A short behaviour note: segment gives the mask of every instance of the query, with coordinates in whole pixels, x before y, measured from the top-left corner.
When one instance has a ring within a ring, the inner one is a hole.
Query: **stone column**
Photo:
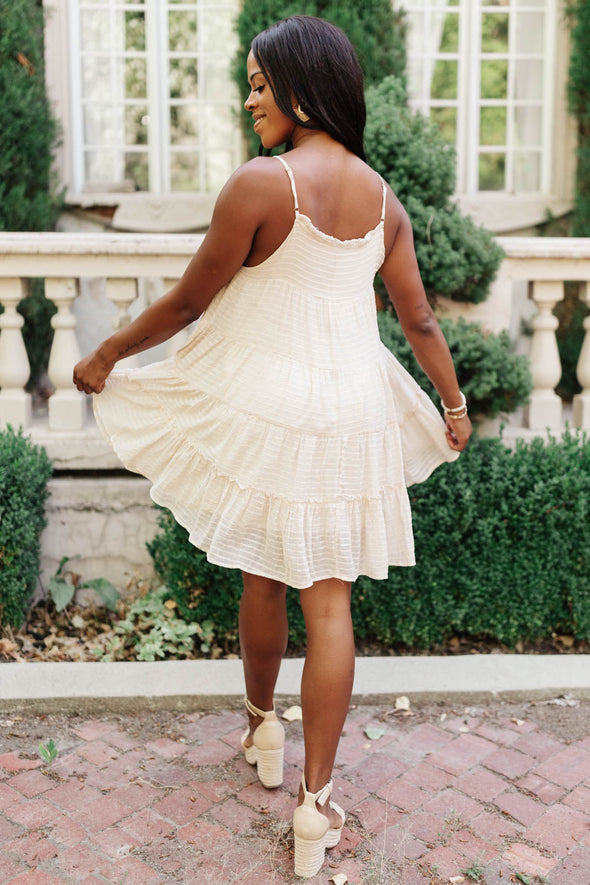
[[[49,360],[48,373],[55,390],[48,403],[49,415],[49,428],[53,431],[78,431],[83,429],[85,423],[86,407],[85,395],[76,389],[72,381],[73,368],[80,359],[80,353],[75,330],[76,320],[71,310],[72,304],[77,295],[77,282],[75,278],[67,277],[59,278],[46,278],[46,296],[57,306],[58,312],[51,318],[51,324],[55,331]]]
[[[30,374],[30,366],[21,331],[24,324],[24,318],[15,310],[23,295],[22,279],[18,278],[0,278],[0,303],[6,308],[0,318],[0,428],[4,428],[10,423],[16,430],[20,426],[27,427],[31,421],[31,395],[24,390]]]
[[[538,307],[538,312],[532,321],[533,333],[529,357],[533,383],[533,390],[529,404],[525,410],[525,419],[528,427],[535,430],[560,430],[562,422],[562,401],[554,391],[561,377],[561,365],[555,332],[559,322],[552,312],[555,306],[564,296],[563,281],[550,281],[533,281],[532,286],[532,297]]]
[[[583,389],[581,393],[574,396],[573,405],[573,418],[575,426],[590,431],[590,313],[585,319],[583,323],[585,335],[576,371],[577,377]],[[581,296],[590,308],[590,282],[587,282],[582,288]]]
[[[108,278],[106,281],[106,295],[115,305],[117,309],[117,313],[113,319],[113,329],[117,331],[130,324],[130,317],[129,308],[137,296],[137,282],[136,278]],[[117,368],[121,367],[126,368],[134,368],[140,366],[139,354],[134,354],[117,361]]]

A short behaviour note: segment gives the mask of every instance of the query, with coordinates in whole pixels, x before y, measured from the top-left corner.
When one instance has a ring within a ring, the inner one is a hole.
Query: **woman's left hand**
[[[114,367],[114,363],[107,362],[100,354],[98,350],[96,350],[83,359],[74,367],[73,376],[73,382],[79,391],[89,394],[93,393],[98,394],[104,389],[106,380],[108,376]]]
[[[472,424],[467,414],[463,417],[458,419],[446,418],[446,435],[448,444],[451,449],[459,452],[463,451],[466,446],[472,431]]]

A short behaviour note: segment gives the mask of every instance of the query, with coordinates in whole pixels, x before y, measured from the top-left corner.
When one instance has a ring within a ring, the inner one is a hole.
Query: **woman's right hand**
[[[99,348],[76,364],[73,373],[73,382],[79,391],[89,394],[93,393],[97,394],[102,392],[105,386],[106,379],[111,372],[114,366],[114,362],[108,362],[99,354]]]
[[[472,431],[472,424],[467,414],[464,417],[456,419],[447,416],[445,420],[446,426],[446,435],[448,444],[451,449],[460,452],[464,450],[471,435]]]

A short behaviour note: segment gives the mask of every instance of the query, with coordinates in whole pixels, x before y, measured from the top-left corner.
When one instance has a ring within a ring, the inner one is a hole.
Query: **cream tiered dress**
[[[438,464],[457,458],[446,442],[444,422],[431,401],[379,339],[372,279],[384,260],[385,184],[380,222],[363,237],[343,241],[321,232],[299,209],[293,171],[280,156],[289,177],[296,207],[293,228],[278,249],[260,265],[240,268],[228,285],[218,292],[198,322],[188,342],[172,358],[140,368],[113,371],[93,405],[98,423],[126,467],[151,479],[153,501],[166,506],[213,563],[284,581],[297,589],[324,578],[352,581],[361,574],[380,579],[387,577],[389,565],[413,566],[415,560],[407,486],[425,480]]]

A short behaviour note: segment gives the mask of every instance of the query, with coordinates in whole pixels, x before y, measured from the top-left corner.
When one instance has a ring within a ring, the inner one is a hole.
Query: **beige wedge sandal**
[[[242,737],[241,742],[247,762],[252,765],[256,765],[259,779],[263,786],[267,788],[274,788],[280,786],[283,781],[283,771],[285,732],[283,726],[278,720],[274,709],[266,712],[258,709],[246,697],[244,701],[246,708],[253,715],[263,718],[263,722],[256,728],[252,735],[253,741],[252,746],[245,746],[245,742],[251,732],[248,728]]]
[[[308,793],[304,775],[302,775],[302,786],[304,793],[304,803],[295,809],[293,820],[295,851],[295,875],[306,878],[311,878],[319,871],[324,861],[325,850],[336,846],[340,840],[345,820],[345,813],[336,803],[330,802],[330,807],[340,815],[342,821],[340,827],[336,828],[330,827],[328,818],[316,808],[316,803],[325,804],[332,794],[332,781],[316,793]]]

